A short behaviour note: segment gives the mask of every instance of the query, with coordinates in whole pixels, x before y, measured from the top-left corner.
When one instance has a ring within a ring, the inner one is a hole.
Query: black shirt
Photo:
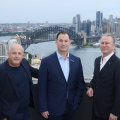
[[[13,82],[15,82],[17,87],[15,88],[17,88],[17,92],[19,97],[19,104],[20,102],[19,106],[18,111],[22,111],[26,109],[27,107],[28,109],[30,94],[30,89],[29,78],[27,74],[22,65],[18,66],[20,67],[13,67],[9,66],[10,73],[13,77]]]

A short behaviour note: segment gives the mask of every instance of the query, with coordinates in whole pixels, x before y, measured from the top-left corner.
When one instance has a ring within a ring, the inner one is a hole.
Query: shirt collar
[[[65,59],[58,53],[60,52],[56,51],[58,59],[62,59],[60,58]],[[67,59],[69,59],[69,52],[66,58]]]
[[[111,53],[107,56],[103,58],[103,61],[107,61],[111,58],[110,57],[115,53],[113,52]],[[102,58],[101,57],[101,59],[102,59]]]

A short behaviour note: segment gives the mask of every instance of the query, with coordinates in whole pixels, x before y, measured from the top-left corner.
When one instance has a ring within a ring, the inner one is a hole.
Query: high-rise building
[[[81,23],[80,14],[78,14],[74,17],[73,18],[73,25],[75,28],[75,32],[77,33],[81,31]]]
[[[91,21],[89,20],[87,20],[87,33],[86,31],[88,37],[89,36],[91,35]]]
[[[92,21],[91,24],[91,36],[94,36],[96,31],[96,21]]]
[[[77,24],[76,23],[76,17],[73,17],[73,25]]]
[[[82,25],[81,29],[82,28],[81,30],[85,32],[87,36],[90,36],[91,32],[91,21],[89,20],[85,21],[87,20],[85,20],[83,21],[81,27]]]
[[[76,17],[73,17],[73,23],[72,21],[73,27],[72,25],[71,30],[76,31]]]
[[[110,28],[111,30],[110,29],[111,33],[114,33],[115,31],[115,23],[114,25],[115,21],[114,19],[112,14],[111,16],[110,14],[109,19]]]
[[[116,22],[114,23],[115,27],[115,35],[120,37],[120,23],[118,22]]]
[[[82,20],[81,30],[85,32],[87,32],[87,23],[85,19],[83,22]]]
[[[96,35],[102,35],[103,31],[103,13],[101,11],[97,11],[96,14]]]
[[[110,24],[108,20],[104,19],[103,30],[104,35],[106,33],[111,33],[111,28]]]
[[[80,14],[77,14],[76,17],[76,32],[80,32],[81,28],[81,23]]]

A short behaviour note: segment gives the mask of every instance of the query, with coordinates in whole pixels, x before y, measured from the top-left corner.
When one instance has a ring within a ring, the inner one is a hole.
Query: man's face
[[[71,44],[71,40],[69,38],[68,34],[61,34],[58,36],[58,40],[57,38],[56,43],[58,50],[59,53],[67,53],[70,45]]]
[[[8,62],[10,66],[14,67],[18,67],[20,64],[22,60],[23,56],[23,51],[22,47],[18,45],[13,45],[15,46],[12,46],[8,54]]]
[[[111,36],[103,36],[100,42],[100,47],[101,51],[103,54],[103,56],[107,56],[108,55],[114,51],[115,45],[113,44],[113,40]]]

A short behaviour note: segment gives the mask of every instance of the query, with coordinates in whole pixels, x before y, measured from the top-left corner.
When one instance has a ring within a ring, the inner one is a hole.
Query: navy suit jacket
[[[110,113],[112,113],[117,116],[119,116],[120,112],[120,61],[118,57],[115,54],[111,56],[111,57],[105,65],[100,72],[100,63],[101,57],[96,58],[95,63],[94,74],[93,78],[91,82],[91,87],[92,87],[94,91],[93,102],[93,111],[96,116],[102,118],[106,120],[110,119],[109,118]]]
[[[39,112],[41,113],[47,111],[49,111],[50,114],[56,115],[60,115],[64,113],[66,108],[66,104],[68,100],[71,109],[74,110],[78,107],[78,103],[80,102],[84,87],[84,81],[82,67],[81,63],[80,58],[76,57],[71,54],[69,56],[70,70],[68,80],[68,82],[66,82],[65,78],[63,73],[59,62],[57,56],[56,52],[47,57],[42,60],[41,65],[39,71],[38,87],[39,107]]]
[[[9,72],[9,70],[8,61],[6,61],[0,65],[0,120],[5,117],[9,118],[7,119],[9,120],[13,120],[14,117],[17,109],[19,106],[19,102],[20,98],[18,93],[17,92],[16,84],[12,80],[14,76],[11,76]],[[38,77],[38,70],[31,67],[27,61],[28,60],[23,59],[21,63],[21,64],[26,72],[27,73],[30,85],[30,94],[32,98],[31,99],[33,102],[35,101],[33,91],[32,75],[34,77]],[[32,104],[36,105],[34,103]],[[23,89],[25,89],[24,87]]]

